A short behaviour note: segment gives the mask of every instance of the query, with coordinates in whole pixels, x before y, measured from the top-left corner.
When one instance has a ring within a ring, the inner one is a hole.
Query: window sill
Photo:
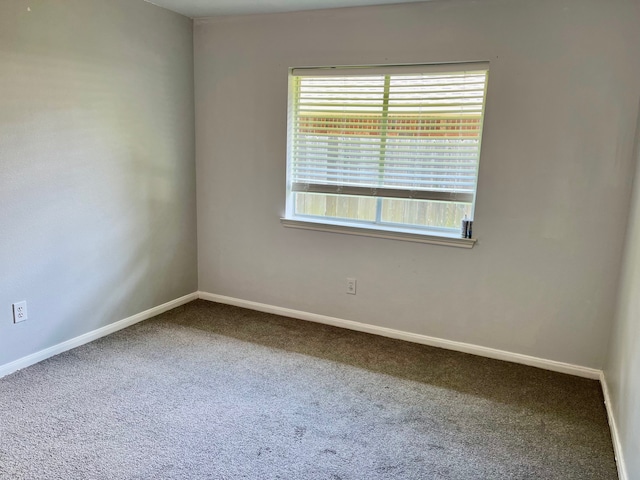
[[[372,237],[447,246],[471,249],[477,241],[476,239],[460,238],[452,234],[417,233],[401,229],[396,229],[388,227],[383,229],[361,225],[347,225],[339,223],[331,223],[308,220],[281,218],[281,222],[284,227],[328,232]]]

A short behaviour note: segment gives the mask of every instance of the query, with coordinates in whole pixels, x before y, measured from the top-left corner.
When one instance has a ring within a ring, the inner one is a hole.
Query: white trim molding
[[[198,293],[194,292],[139,313],[124,319],[89,332],[53,346],[39,351],[4,365],[0,365],[0,378],[59,354],[90,342],[125,328],[158,315],[172,309],[190,302],[198,298]]]
[[[433,234],[411,232],[401,229],[388,227],[382,229],[364,224],[360,225],[350,225],[334,223],[327,220],[319,221],[284,218],[279,219],[283,227],[353,235],[387,239],[439,245],[471,249],[478,240],[471,238],[461,238],[457,236],[443,233],[439,235]]]
[[[199,292],[199,298],[204,300],[241,307],[253,310],[285,316],[377,335],[476,355],[526,365],[548,370],[591,379],[600,379],[601,370],[511,352],[455,341],[449,340],[362,323],[338,318],[301,311],[225,296],[204,292]]]
[[[608,386],[604,372],[601,372],[600,379],[603,392],[605,406],[613,444],[615,459],[618,472],[619,480],[630,480],[626,470],[626,465],[624,459],[622,445],[612,405]]]

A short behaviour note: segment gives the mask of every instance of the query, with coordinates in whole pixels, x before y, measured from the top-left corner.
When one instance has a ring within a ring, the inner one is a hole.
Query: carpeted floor
[[[359,479],[556,479],[605,480],[617,478],[611,440],[598,382],[493,360],[197,300],[155,318],[0,379],[0,479],[310,479],[344,480]]]

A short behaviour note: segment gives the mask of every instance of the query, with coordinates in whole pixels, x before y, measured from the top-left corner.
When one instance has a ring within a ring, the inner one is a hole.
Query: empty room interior
[[[640,480],[640,168],[640,3],[636,0],[153,0],[1,0],[0,11],[0,479],[549,479]]]

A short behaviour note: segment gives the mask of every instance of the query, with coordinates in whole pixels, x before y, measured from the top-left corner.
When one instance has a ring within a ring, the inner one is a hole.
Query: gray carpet
[[[198,300],[120,332],[0,379],[0,479],[367,479],[617,479],[602,395],[597,382],[527,367]]]

